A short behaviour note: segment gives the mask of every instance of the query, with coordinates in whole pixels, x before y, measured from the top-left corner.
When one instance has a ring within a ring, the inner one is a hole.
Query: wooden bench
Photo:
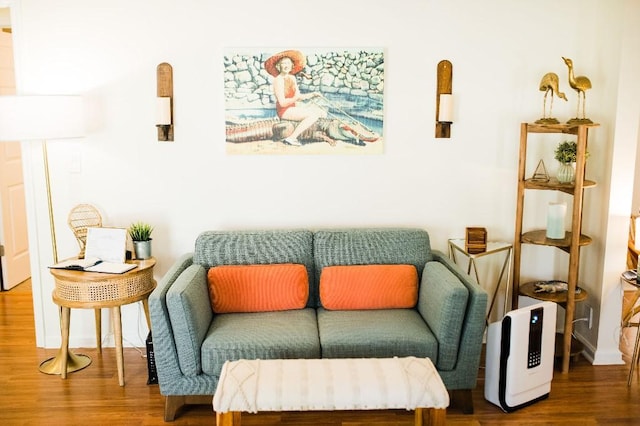
[[[446,409],[449,404],[449,395],[431,360],[427,358],[397,358],[254,360],[227,361],[223,366],[218,386],[213,399],[213,405],[218,426],[240,425],[242,412],[256,413],[263,411],[279,412],[284,411],[382,410],[387,409],[398,409],[415,410],[415,425],[444,425],[446,420]]]

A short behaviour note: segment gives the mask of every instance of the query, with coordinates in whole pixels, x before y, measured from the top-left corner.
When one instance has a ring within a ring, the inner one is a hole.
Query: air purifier
[[[542,302],[508,312],[502,320],[489,325],[486,344],[485,398],[506,412],[511,412],[547,398],[550,392],[553,375],[555,340],[556,314],[557,304],[550,302]]]

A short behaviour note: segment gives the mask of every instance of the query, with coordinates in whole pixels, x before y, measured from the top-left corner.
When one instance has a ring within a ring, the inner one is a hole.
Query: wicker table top
[[[57,305],[72,308],[100,308],[124,305],[146,299],[156,286],[156,282],[153,276],[153,268],[156,263],[154,258],[143,260],[133,260],[128,262],[136,263],[137,267],[123,274],[112,274],[60,269],[51,269],[50,271],[55,280],[55,288],[53,292],[53,300]]]

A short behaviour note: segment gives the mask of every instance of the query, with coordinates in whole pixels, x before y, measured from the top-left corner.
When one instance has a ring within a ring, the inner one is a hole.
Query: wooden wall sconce
[[[167,63],[162,63],[157,66],[157,107],[156,126],[158,129],[158,141],[174,141],[173,118],[173,85],[172,66]]]
[[[450,129],[453,119],[452,77],[452,63],[447,60],[443,60],[438,63],[437,70],[437,83],[436,106],[436,117],[435,138],[450,138]]]

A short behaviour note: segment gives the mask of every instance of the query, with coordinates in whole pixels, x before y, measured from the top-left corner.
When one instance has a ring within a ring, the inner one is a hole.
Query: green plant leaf
[[[576,162],[577,150],[577,145],[575,141],[566,140],[558,144],[554,152],[556,160],[562,163],[572,163]],[[587,151],[585,158],[589,158],[589,154]]]
[[[151,234],[153,230],[152,226],[144,222],[137,222],[131,224],[128,229],[128,233],[133,241],[147,241],[151,239]]]

